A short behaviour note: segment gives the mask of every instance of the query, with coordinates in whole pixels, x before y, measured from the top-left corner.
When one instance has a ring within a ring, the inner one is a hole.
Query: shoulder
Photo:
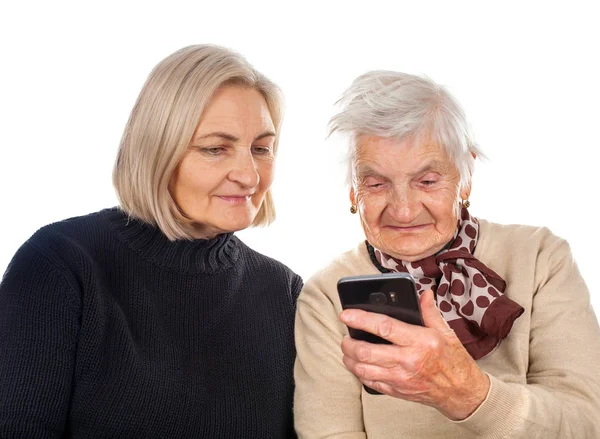
[[[480,226],[480,235],[478,245],[483,250],[490,251],[501,251],[504,253],[513,253],[522,252],[538,254],[545,251],[567,246],[567,242],[560,237],[555,235],[549,228],[536,226],[517,224],[501,224],[492,222],[482,219],[478,219]]]
[[[90,252],[91,242],[101,227],[99,218],[103,212],[99,212],[83,216],[71,218],[47,225],[38,230],[19,248],[9,264],[3,277],[3,281],[8,285],[12,282],[18,282],[25,285],[31,282],[35,283],[38,289],[50,289],[60,284],[65,284],[73,291],[79,291],[80,284],[77,273],[81,271]]]
[[[568,271],[575,270],[575,263],[568,241],[556,235],[549,228],[515,224],[503,225],[479,219],[480,227],[480,237],[474,254],[482,262],[487,265],[503,277],[506,281],[526,280],[536,289],[557,272],[565,269]]]
[[[107,245],[107,229],[102,218],[109,209],[82,216],[67,219],[44,226],[35,232],[18,250],[7,268],[7,272],[22,267],[28,267],[28,272],[36,271],[36,266],[45,267],[68,277],[73,273],[81,270],[83,266],[88,264],[90,257],[94,254],[96,249]]]
[[[241,261],[254,275],[271,283],[279,284],[284,283],[296,297],[303,285],[303,279],[297,274],[293,270],[283,263],[271,257],[265,255],[251,248],[247,245],[238,237],[234,235],[233,239],[240,250],[240,257]]]
[[[106,244],[106,235],[109,228],[104,218],[107,212],[113,211],[116,209],[106,209],[101,211],[81,216],[70,218],[44,226],[35,232],[26,243],[34,248],[48,258],[54,259],[67,256],[69,253],[85,251],[91,247]]]
[[[100,211],[84,215],[69,218],[53,223],[49,224],[38,229],[30,239],[36,241],[42,241],[49,238],[59,236],[64,239],[82,239],[89,235],[91,229],[97,229],[106,225],[104,219],[108,213],[117,211],[117,208],[111,208],[109,209],[104,209]]]
[[[353,248],[342,253],[333,259],[326,265],[311,276],[306,283],[304,290],[306,290],[306,295],[316,292],[324,292],[332,301],[337,301],[337,283],[341,277],[365,274],[375,274],[379,272],[375,266],[371,261],[367,249],[366,243],[363,239]]]
[[[337,321],[336,316],[342,311],[337,289],[337,284],[341,277],[366,274],[378,274],[378,270],[372,262],[368,253],[365,240],[361,240],[354,248],[340,254],[311,276],[304,286],[298,299],[298,307],[300,314],[318,316],[320,321]]]
[[[273,258],[265,255],[251,248],[247,245],[238,237],[234,235],[232,238],[240,250],[240,254],[244,261],[250,265],[252,269],[263,270],[273,270],[278,273],[284,273],[289,276],[298,276],[288,266]]]

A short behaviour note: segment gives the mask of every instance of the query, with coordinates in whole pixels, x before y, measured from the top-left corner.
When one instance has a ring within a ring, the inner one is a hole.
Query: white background
[[[327,119],[333,114],[333,103],[356,76],[370,69],[390,69],[426,75],[447,86],[464,106],[479,144],[491,160],[476,165],[470,211],[476,216],[497,222],[544,225],[568,240],[589,287],[595,309],[600,310],[598,211],[598,161],[600,114],[600,27],[594,2],[464,1],[317,2],[197,1],[123,2],[3,2],[0,11],[0,272],[4,271],[16,249],[38,228],[50,222],[116,205],[110,173],[122,131],[142,84],[153,66],[170,53],[189,44],[214,43],[236,49],[283,88],[287,103],[274,191],[279,218],[272,227],[241,232],[240,236],[254,248],[287,264],[305,278],[362,238],[357,215],[350,215],[339,141],[325,140]]]

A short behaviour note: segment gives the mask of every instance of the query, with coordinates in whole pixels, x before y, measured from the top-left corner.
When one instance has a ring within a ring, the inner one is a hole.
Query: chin
[[[413,262],[418,261],[425,258],[430,254],[426,253],[406,252],[408,253],[406,253],[400,254],[396,256],[396,258],[406,262]]]
[[[374,242],[370,241],[375,247],[392,256],[407,262],[412,262],[423,258],[435,253],[435,251],[428,245],[424,245],[423,239],[417,239],[417,237],[408,237],[404,236],[400,237],[397,236],[390,239],[379,240]],[[381,246],[377,246],[379,242]]]
[[[240,231],[246,229],[251,226],[253,219],[246,219],[248,220],[231,222],[227,224],[223,224],[223,225],[222,229],[226,231],[225,233],[228,233]]]
[[[213,221],[213,224],[217,225],[221,230],[225,230],[229,232],[233,232],[242,230],[250,227],[254,220],[256,216],[253,211],[243,210],[244,211],[232,212],[228,212],[227,211],[225,215],[221,215]]]

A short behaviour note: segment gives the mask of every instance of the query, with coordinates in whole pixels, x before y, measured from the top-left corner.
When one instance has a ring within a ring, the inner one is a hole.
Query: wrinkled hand
[[[392,345],[374,344],[345,337],[342,343],[343,361],[346,367],[359,378],[362,383],[384,394],[434,407],[450,419],[457,420],[465,419],[476,410],[486,397],[490,386],[489,377],[480,369],[443,318],[435,305],[432,291],[428,290],[421,295],[420,302],[422,315],[425,327],[407,324],[384,315],[358,310],[345,310],[340,316],[340,320],[350,327],[372,333],[390,341]]]

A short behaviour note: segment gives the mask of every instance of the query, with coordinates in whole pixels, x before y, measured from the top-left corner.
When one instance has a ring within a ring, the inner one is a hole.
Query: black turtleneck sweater
[[[282,264],[252,250],[231,234],[223,234],[212,240],[170,241],[157,229],[128,218],[116,208],[43,227],[18,250],[0,285],[0,438],[276,438],[293,436],[292,411],[294,346],[293,333],[295,302],[303,281]]]

